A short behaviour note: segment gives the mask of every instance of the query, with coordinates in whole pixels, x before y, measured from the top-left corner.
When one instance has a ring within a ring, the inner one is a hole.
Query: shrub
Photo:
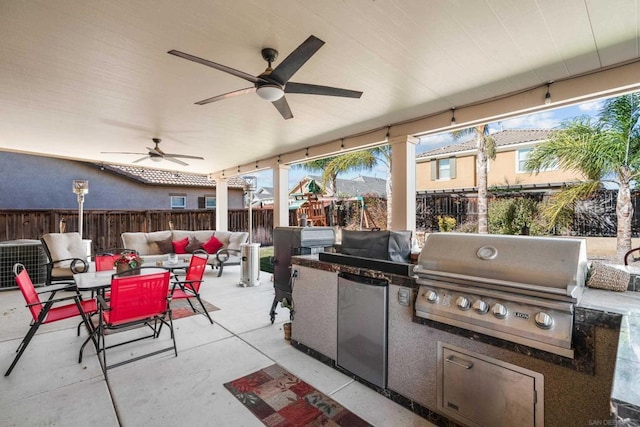
[[[448,216],[439,216],[437,217],[438,221],[439,231],[444,232],[446,232],[454,230],[456,226],[456,222],[455,218]]]
[[[489,205],[488,214],[488,218],[489,232],[493,234],[508,234],[512,235],[527,234],[542,234],[543,231],[538,220],[538,203],[534,200],[521,197],[516,198],[503,198],[492,200]]]

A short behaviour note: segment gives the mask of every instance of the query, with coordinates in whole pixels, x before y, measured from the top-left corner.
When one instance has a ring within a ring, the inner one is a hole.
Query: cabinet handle
[[[455,361],[455,356],[450,356],[446,358],[447,363],[448,362],[464,368],[467,369],[471,369],[473,366],[473,362],[462,363],[460,362]]]

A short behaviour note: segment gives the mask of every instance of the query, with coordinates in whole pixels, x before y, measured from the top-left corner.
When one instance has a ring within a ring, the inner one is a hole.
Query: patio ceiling
[[[640,9],[638,0],[481,0],[351,0],[153,1],[40,1],[2,0],[0,10],[0,149],[99,162],[129,164],[143,156],[100,153],[104,151],[146,152],[152,137],[161,138],[163,151],[204,157],[204,160],[187,160],[189,167],[143,160],[139,165],[205,173],[219,171],[394,124],[532,88],[639,59]],[[295,118],[285,121],[272,105],[252,93],[199,107],[194,102],[252,85],[240,78],[167,54],[173,48],[258,76],[266,67],[259,50],[273,46],[281,53],[275,66],[311,34],[327,42],[295,75],[292,81],[339,87],[364,91],[361,99],[291,94],[286,96]]]

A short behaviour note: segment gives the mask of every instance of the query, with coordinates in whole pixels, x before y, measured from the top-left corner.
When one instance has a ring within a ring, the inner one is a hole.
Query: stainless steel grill
[[[429,234],[419,258],[415,271],[420,288],[415,307],[416,316],[481,333],[569,357],[573,357],[572,340],[574,308],[583,293],[587,261],[585,239],[450,233]]]

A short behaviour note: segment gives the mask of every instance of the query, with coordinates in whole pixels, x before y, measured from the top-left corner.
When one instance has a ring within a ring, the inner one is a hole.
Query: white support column
[[[392,138],[389,142],[392,150],[392,169],[391,173],[392,179],[392,223],[389,230],[410,230],[415,232],[416,224],[416,145],[419,141],[418,138],[406,135]]]
[[[273,170],[274,175],[273,179],[274,185],[274,227],[281,226],[289,226],[289,207],[288,198],[289,200],[288,187],[289,171],[290,167],[286,165],[282,165],[278,164]]]
[[[216,186],[216,230],[223,231],[228,231],[228,179],[219,177],[215,178]]]

